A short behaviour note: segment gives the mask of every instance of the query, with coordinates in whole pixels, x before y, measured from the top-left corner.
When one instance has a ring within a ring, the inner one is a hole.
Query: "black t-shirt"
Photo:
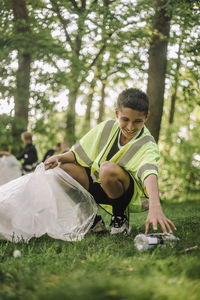
[[[35,147],[32,143],[28,144],[27,144],[24,149],[23,153],[18,157],[18,160],[23,159],[24,159],[23,165],[31,165],[36,162],[38,161],[37,151]]]
[[[115,139],[114,143],[111,148],[107,156],[107,161],[109,161],[119,150],[118,143],[118,139],[120,132],[121,131],[119,131]]]
[[[49,149],[45,154],[42,161],[43,163],[47,158],[48,157],[52,156],[55,152],[55,150],[53,149]]]
[[[118,146],[118,139],[120,132],[121,131],[119,131],[115,139],[114,143],[109,152],[107,156],[107,161],[108,161],[120,150]],[[144,131],[144,127],[143,127],[140,133],[136,138],[137,139],[142,135]]]

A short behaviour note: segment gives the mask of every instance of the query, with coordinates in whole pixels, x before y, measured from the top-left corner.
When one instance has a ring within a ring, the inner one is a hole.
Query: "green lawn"
[[[70,243],[52,239],[46,236],[39,239],[32,239],[29,244],[15,244],[4,241],[0,241],[0,299],[76,299],[139,299],[143,300],[156,299],[160,300],[164,299],[189,300],[200,299],[200,201],[189,201],[182,203],[169,203],[163,204],[164,213],[175,222],[177,229],[175,235],[180,238],[180,242],[175,248],[159,247],[151,252],[140,253],[134,248],[133,241],[136,234],[144,232],[146,213],[136,214],[131,215],[131,221],[133,228],[131,236],[117,236],[88,234],[83,241]],[[19,258],[13,258],[13,249],[19,249],[23,255]],[[183,250],[197,245],[198,248],[187,252]]]

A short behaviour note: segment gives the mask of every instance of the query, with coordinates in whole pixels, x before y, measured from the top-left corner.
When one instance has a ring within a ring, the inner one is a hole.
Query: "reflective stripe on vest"
[[[117,121],[113,120],[108,120],[105,125],[102,132],[99,144],[98,153],[99,154],[102,150],[107,142],[108,138],[110,134],[114,124]]]
[[[85,163],[88,165],[91,165],[92,163],[92,162],[88,156],[87,154],[82,147],[80,143],[80,141],[76,144],[75,144],[74,148],[78,154],[84,162]]]
[[[99,154],[105,145],[108,139],[114,124],[117,121],[113,120],[108,120],[110,121],[107,121],[102,131],[102,133],[100,139],[98,151]],[[80,141],[77,143],[76,143],[74,147],[76,151],[81,158],[87,165],[90,165],[94,162],[92,162],[83,148],[80,143]]]
[[[141,169],[139,169],[137,174],[138,178],[142,179],[141,178],[142,174],[147,170],[152,170],[152,169],[157,171],[158,173],[158,169],[156,165],[150,164],[144,164],[144,165],[139,168]]]
[[[138,141],[133,143],[123,156],[118,163],[121,167],[125,167],[125,166],[138,151],[143,145],[149,142],[151,142],[156,143],[153,137],[151,136],[145,136],[139,140]]]

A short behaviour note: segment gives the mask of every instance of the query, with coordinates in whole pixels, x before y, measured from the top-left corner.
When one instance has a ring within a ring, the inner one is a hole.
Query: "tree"
[[[68,104],[66,124],[67,136],[67,140],[72,144],[76,141],[75,128],[75,106],[80,86],[87,76],[89,70],[93,67],[106,46],[106,38],[99,43],[100,46],[97,52],[95,48],[94,49],[95,55],[88,55],[91,50],[88,47],[88,33],[92,33],[90,27],[94,22],[95,26],[94,34],[97,35],[97,28],[96,21],[91,18],[98,16],[98,6],[96,1],[90,1],[89,4],[84,0],[79,3],[73,0],[66,3],[66,1],[58,1],[50,0],[54,12],[56,13],[63,30],[68,48],[67,55],[68,64],[70,71],[68,78],[68,83],[67,87],[69,91],[68,98]],[[89,42],[91,49],[95,43],[96,43],[94,35],[90,40],[93,44]],[[65,14],[72,17],[70,19],[66,19],[60,8],[65,9]],[[108,5],[110,1],[105,1],[106,5]],[[74,31],[71,30],[74,25]]]
[[[155,14],[153,21],[153,33],[152,40],[150,45],[149,54],[149,60],[148,79],[147,92],[150,102],[150,117],[147,122],[147,126],[151,132],[157,142],[159,138],[160,127],[163,110],[164,95],[165,87],[166,66],[167,62],[167,49],[169,38],[170,26],[170,22],[172,14],[171,9],[172,1],[168,1],[166,6],[166,1],[160,0],[156,0]]]
[[[91,124],[91,111],[93,99],[95,84],[96,86],[96,78],[94,77],[91,82],[90,85],[89,91],[87,99],[87,104],[85,116],[84,121],[83,132],[86,132],[90,130]]]
[[[14,94],[15,110],[15,115],[13,121],[12,127],[13,141],[14,151],[18,150],[18,145],[20,140],[20,136],[23,131],[27,130],[28,120],[29,102],[30,90],[29,92],[30,78],[31,56],[29,49],[29,38],[30,28],[29,24],[28,17],[25,0],[11,0],[14,19],[14,31],[16,44],[18,64],[18,68],[16,74],[16,89]]]
[[[161,166],[165,166],[160,168],[161,174],[161,187],[162,195],[167,198],[176,197],[181,198],[187,200],[192,196],[199,191],[200,174],[199,170],[200,152],[198,135],[199,121],[199,70],[198,72],[199,64],[198,60],[199,54],[199,44],[198,40],[199,22],[199,8],[196,1],[179,1],[177,0],[172,19],[171,24],[169,48],[173,48],[174,51],[169,53],[167,77],[167,84],[170,89],[166,95],[163,118],[162,119],[161,133],[159,139],[159,143],[161,151]],[[169,117],[171,117],[172,123],[169,123]]]
[[[174,119],[175,109],[175,105],[177,97],[177,93],[179,82],[179,75],[181,64],[181,51],[183,40],[182,36],[181,36],[178,49],[178,56],[176,62],[176,67],[175,72],[173,85],[173,89],[171,99],[170,111],[169,118],[169,123],[172,124]]]
[[[192,89],[194,85],[195,79],[198,83],[198,72],[197,68],[198,64],[197,60],[198,44],[198,25],[199,11],[196,5],[195,1],[183,1],[181,6],[181,8],[179,4],[175,9],[173,18],[171,22],[171,28],[169,46],[178,45],[176,54],[176,58],[168,60],[168,76],[171,82],[171,96],[169,116],[169,124],[173,125],[177,104],[179,104],[179,95],[181,90],[183,89],[190,94],[191,102],[194,97],[192,94]],[[192,79],[193,76],[194,82]]]
[[[75,129],[76,118],[75,109],[77,98],[80,92],[81,85],[86,84],[88,75],[91,71],[95,73],[98,63],[107,49],[109,50],[111,44],[115,42],[115,48],[121,47],[121,45],[129,43],[128,39],[131,36],[123,33],[132,31],[128,28],[135,25],[135,21],[129,19],[133,14],[132,10],[134,6],[132,3],[119,3],[119,1],[104,0],[100,1],[73,1],[71,0],[67,2],[62,0],[58,1],[50,0],[52,6],[52,10],[56,13],[59,23],[57,23],[62,29],[63,34],[65,38],[66,60],[68,72],[67,71],[66,88],[68,91],[68,103],[66,125],[67,140],[72,144],[76,139]],[[122,35],[125,39],[121,39]]]

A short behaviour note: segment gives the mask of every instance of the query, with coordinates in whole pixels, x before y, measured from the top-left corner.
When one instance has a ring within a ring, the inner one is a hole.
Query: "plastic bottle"
[[[161,244],[166,245],[170,245],[168,246],[174,247],[177,242],[178,242],[179,238],[174,236],[173,234],[155,233],[153,234],[146,235],[144,234],[140,234],[135,237],[134,242],[135,247],[140,251],[146,251],[151,250],[157,247],[157,245]]]

